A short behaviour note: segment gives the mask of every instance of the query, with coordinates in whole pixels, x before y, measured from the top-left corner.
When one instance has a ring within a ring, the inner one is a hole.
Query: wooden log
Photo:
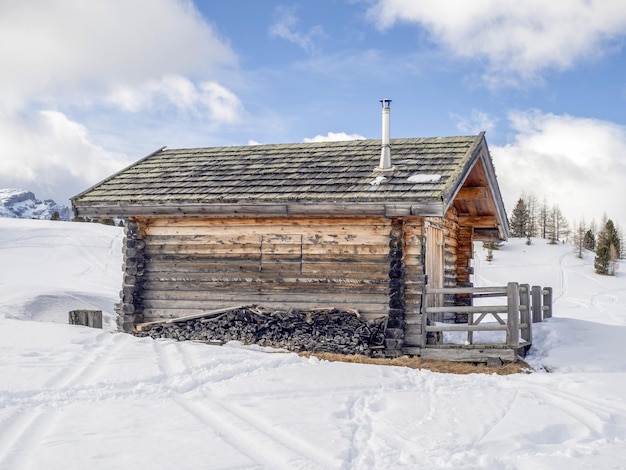
[[[460,313],[469,313],[473,314],[488,313],[505,313],[509,312],[509,305],[501,305],[493,306],[495,305],[483,306],[459,306],[449,305],[451,306],[431,307],[425,307],[424,309],[425,313],[429,314],[434,313],[445,313],[449,312]],[[519,316],[519,309],[518,314]]]
[[[466,287],[444,288],[433,288],[427,287],[425,293],[428,294],[440,294],[444,293],[455,294],[464,294],[487,293],[493,293],[497,296],[505,296],[507,293],[507,287],[494,286],[492,287]]]
[[[171,308],[143,308],[144,319],[148,321],[155,321],[164,318],[177,318],[182,316],[198,314],[203,314],[212,309],[227,308],[232,305],[232,300],[215,301],[206,303],[203,308],[183,308],[179,307]],[[264,302],[263,307],[280,310],[296,309],[301,310],[306,310],[314,308],[327,308],[333,305],[326,302],[316,302],[311,299],[308,303],[300,302],[288,302],[284,301],[276,302]],[[356,308],[362,315],[387,316],[388,305],[372,304],[360,304],[357,306],[351,304],[343,305],[336,303],[336,307],[343,307]]]
[[[507,303],[508,305],[506,342],[509,347],[515,348],[519,346],[519,314],[520,310],[519,295],[519,284],[514,282],[507,283]]]
[[[179,322],[191,320],[199,318],[210,318],[231,311],[243,308],[245,306],[237,306],[235,307],[228,307],[215,310],[206,311],[199,313],[173,318],[148,322],[138,323],[135,328],[137,332],[157,324],[167,324],[175,322]]]
[[[530,294],[531,290],[529,284],[520,285],[520,318],[521,338],[528,343],[532,343],[532,322],[531,305]]]
[[[447,331],[454,332],[460,332],[489,331],[507,331],[507,325],[493,324],[442,324],[440,325],[428,325],[424,328],[426,332],[443,332]]]
[[[518,353],[516,349],[480,347],[482,345],[474,345],[474,348],[457,347],[453,348],[437,348],[429,345],[420,349],[420,357],[427,359],[431,359],[452,361],[461,362],[486,362],[490,358],[496,358],[500,359],[504,362],[513,362],[517,360]]]
[[[542,290],[543,300],[542,310],[543,312],[543,318],[551,318],[552,316],[553,291],[552,287],[546,287]]]
[[[97,328],[102,329],[102,310],[74,310],[69,312],[68,319],[70,325],[76,325],[87,326],[93,328]]]
[[[543,320],[542,299],[542,288],[539,286],[532,286],[531,292],[532,302],[532,322],[537,323],[535,322],[540,322]]]
[[[312,302],[318,306],[329,305],[346,305],[358,308],[362,305],[379,305],[383,307],[387,306],[388,300],[387,293],[367,295],[361,294],[357,295],[336,293],[331,292],[326,295],[320,294],[314,297],[309,294],[274,292],[237,292],[233,293],[219,293],[206,299],[194,300],[179,299],[170,297],[161,299],[149,298],[144,298],[142,302],[143,308],[168,308],[201,309],[209,302],[214,300],[231,302],[240,302],[246,304],[255,304],[278,303],[306,305]]]

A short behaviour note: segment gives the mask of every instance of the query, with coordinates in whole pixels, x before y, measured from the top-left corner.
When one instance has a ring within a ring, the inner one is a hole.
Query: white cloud
[[[295,13],[295,8],[282,7],[278,7],[276,11],[279,18],[269,29],[270,36],[278,37],[286,40],[300,47],[310,54],[314,53],[316,49],[314,42],[315,38],[326,36],[322,27],[318,25],[313,26],[308,32],[302,32],[297,30],[299,19]]]
[[[358,134],[348,134],[344,132],[334,133],[336,132],[328,132],[328,135],[318,135],[312,138],[304,138],[304,142],[308,143],[311,142],[317,142],[340,141],[359,140],[363,140],[367,139],[363,136]]]
[[[0,2],[0,146],[0,186],[15,186],[35,191],[39,198],[53,198],[62,202],[124,166],[128,161],[124,155],[107,150],[102,144],[139,151],[156,140],[170,142],[174,128],[179,138],[190,128],[205,130],[237,122],[244,113],[239,97],[219,83],[236,80],[237,59],[229,45],[200,14],[190,0],[116,0],[23,2],[10,0]]]
[[[610,48],[612,41],[623,39],[626,31],[626,3],[618,0],[582,0],[560,1],[528,0],[521,1],[483,0],[476,1],[456,0],[441,1],[437,0],[379,0],[369,11],[370,18],[378,23],[381,29],[388,28],[398,22],[417,23],[429,32],[431,39],[459,57],[484,61],[489,65],[484,78],[493,83],[507,82],[534,79],[545,69],[569,69],[577,62],[603,54]]]
[[[210,81],[200,83],[197,87],[191,80],[181,76],[169,76],[156,80],[151,80],[140,86],[135,87],[127,86],[119,86],[106,97],[107,102],[127,112],[133,112],[163,110],[169,111],[173,107],[182,112],[186,112],[198,115],[204,113],[215,123],[232,124],[239,121],[243,113],[243,106],[237,96],[232,92],[218,83]]]
[[[34,96],[63,93],[71,95],[87,88],[92,91],[113,86],[126,85],[134,86],[156,77],[181,74],[214,73],[222,67],[235,65],[235,57],[229,46],[219,38],[211,26],[205,22],[189,1],[157,0],[98,0],[91,2],[70,2],[63,0],[50,0],[45,2],[1,2],[0,9],[0,61],[4,70],[0,76],[0,103],[4,106],[20,107]]]
[[[457,121],[457,127],[461,132],[471,134],[473,135],[483,131],[488,132],[494,129],[498,120],[487,113],[474,109],[469,117],[452,114],[451,117]]]
[[[607,121],[563,115],[545,114],[538,111],[516,111],[509,114],[510,125],[516,134],[513,143],[500,147],[490,146],[500,185],[508,210],[512,211],[516,200],[524,193],[534,193],[542,200],[544,196],[549,204],[557,204],[570,219],[595,218],[598,222],[604,212],[626,227],[626,163],[623,158],[626,153],[626,128]]]
[[[51,193],[57,202],[67,204],[67,199],[131,163],[125,156],[107,151],[91,142],[89,134],[83,126],[70,120],[62,113],[55,111],[40,111],[26,119],[18,120],[12,117],[0,116],[0,127],[3,131],[0,135],[0,146],[3,150],[3,157],[0,161],[0,187],[17,187],[32,190],[41,198],[49,198]]]

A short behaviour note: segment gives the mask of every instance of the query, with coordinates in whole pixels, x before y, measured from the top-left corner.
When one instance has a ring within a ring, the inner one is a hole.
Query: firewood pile
[[[201,316],[141,324],[134,331],[135,336],[158,338],[168,338],[180,341],[190,340],[214,343],[223,343],[232,341],[284,349],[296,352],[326,352],[342,354],[356,354],[373,355],[384,346],[386,322],[384,318],[366,321],[354,310],[323,309],[304,311],[295,310],[279,311],[256,306],[244,306]]]

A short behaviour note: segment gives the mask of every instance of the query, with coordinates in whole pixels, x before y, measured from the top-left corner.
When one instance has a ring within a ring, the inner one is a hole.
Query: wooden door
[[[428,225],[425,230],[425,271],[427,278],[426,286],[430,288],[440,288],[444,287],[444,233],[442,229],[432,225]],[[443,294],[427,295],[425,301],[425,306],[443,306]],[[436,314],[431,317],[432,320],[439,321],[443,320],[443,314]]]

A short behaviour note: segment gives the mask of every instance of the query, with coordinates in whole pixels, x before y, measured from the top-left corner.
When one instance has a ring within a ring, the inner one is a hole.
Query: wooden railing
[[[471,305],[459,305],[427,306],[423,308],[423,315],[424,347],[428,347],[430,342],[426,340],[428,333],[439,333],[439,339],[434,342],[433,346],[443,344],[443,332],[466,332],[467,338],[465,344],[458,347],[474,345],[474,332],[485,331],[506,331],[506,338],[504,343],[481,343],[481,346],[498,346],[516,349],[528,346],[532,343],[532,323],[541,321],[552,316],[552,289],[511,282],[507,286],[485,287],[425,288],[425,294],[424,305],[428,305],[428,296],[433,295],[455,296],[461,294],[469,297]],[[457,315],[467,315],[467,323],[441,323],[433,324],[432,317],[443,313],[452,313]],[[473,300],[487,297],[503,297],[503,303],[495,305],[473,305]],[[486,319],[496,320],[490,323],[482,322]]]

